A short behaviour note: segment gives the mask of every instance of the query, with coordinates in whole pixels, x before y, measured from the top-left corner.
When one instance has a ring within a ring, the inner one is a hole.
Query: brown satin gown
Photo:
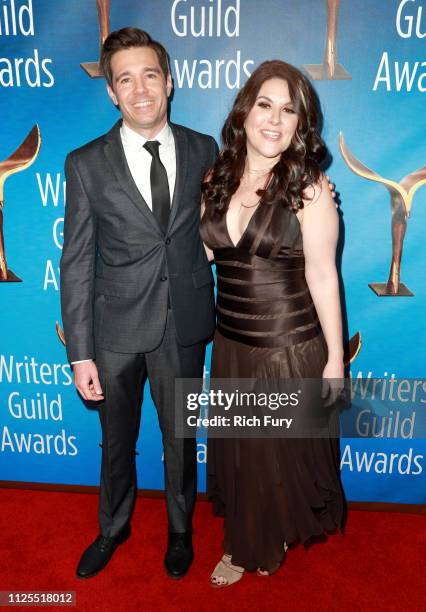
[[[320,378],[327,360],[327,348],[305,278],[301,230],[296,214],[279,203],[271,205],[259,205],[240,240],[235,246],[228,233],[225,214],[212,221],[204,216],[201,222],[201,235],[204,242],[214,252],[217,274],[217,327],[212,350],[211,378]],[[232,555],[232,563],[253,571],[259,567],[272,572],[276,570],[283,558],[283,545],[307,541],[311,538],[342,527],[344,504],[339,472],[339,445],[337,439],[219,439],[210,438],[208,444],[207,486],[216,514],[224,516],[224,550]]]

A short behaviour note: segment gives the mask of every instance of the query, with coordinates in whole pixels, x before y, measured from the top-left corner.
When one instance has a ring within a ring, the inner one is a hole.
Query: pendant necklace
[[[240,202],[240,208],[242,208],[249,209],[254,208],[259,205],[260,201],[260,198],[255,204],[251,205],[247,205],[242,202]]]
[[[251,209],[257,207],[260,203],[261,198],[259,198],[259,199],[255,204],[251,205],[247,205],[242,201],[240,201],[240,207],[239,212],[240,214],[242,208],[249,209]],[[264,185],[263,190],[266,190],[272,178],[272,174],[269,170],[266,174],[268,175]],[[254,173],[252,174],[259,173],[260,172],[252,171],[248,170],[249,173]]]

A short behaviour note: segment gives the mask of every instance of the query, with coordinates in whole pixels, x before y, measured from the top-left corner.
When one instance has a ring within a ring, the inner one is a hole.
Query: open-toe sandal
[[[277,572],[280,567],[281,564],[277,564],[273,569],[269,571],[259,567],[256,571],[256,575],[263,577],[272,575],[273,574]],[[286,553],[289,547],[288,546],[286,542],[285,543],[284,541],[283,546],[284,553]]]
[[[210,583],[212,587],[219,588],[231,585],[239,581],[242,577],[244,572],[244,568],[239,566],[233,565],[231,562],[231,555],[227,554],[224,554],[219,562],[216,566],[210,578]]]

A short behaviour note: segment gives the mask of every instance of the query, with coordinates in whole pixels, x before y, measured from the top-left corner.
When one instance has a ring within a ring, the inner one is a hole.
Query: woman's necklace
[[[241,200],[240,205],[240,209],[242,208],[249,209],[254,208],[258,206],[260,202],[260,198],[255,204],[251,205],[248,205],[244,204]]]
[[[265,172],[264,170],[251,170],[247,168],[246,168],[245,172],[247,172],[251,174],[256,174],[267,177],[265,183],[263,187],[263,190],[267,189],[267,188],[272,177],[271,171],[269,170]],[[240,202],[240,207],[238,212],[241,213],[242,208],[249,209],[256,208],[260,203],[261,198],[259,198],[257,202],[255,204],[249,205],[243,203],[245,202],[241,201]],[[244,174],[243,177],[241,178],[244,178]]]

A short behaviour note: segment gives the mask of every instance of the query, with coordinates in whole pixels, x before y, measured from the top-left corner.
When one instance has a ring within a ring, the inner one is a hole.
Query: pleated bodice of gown
[[[319,336],[321,330],[313,302],[305,278],[305,265],[300,224],[295,213],[279,204],[269,205],[259,205],[251,218],[245,231],[236,246],[232,242],[228,231],[225,214],[218,218],[217,222],[211,222],[204,217],[201,224],[201,236],[206,245],[214,251],[217,276],[217,329],[224,337],[253,347],[274,348],[291,347]]]

